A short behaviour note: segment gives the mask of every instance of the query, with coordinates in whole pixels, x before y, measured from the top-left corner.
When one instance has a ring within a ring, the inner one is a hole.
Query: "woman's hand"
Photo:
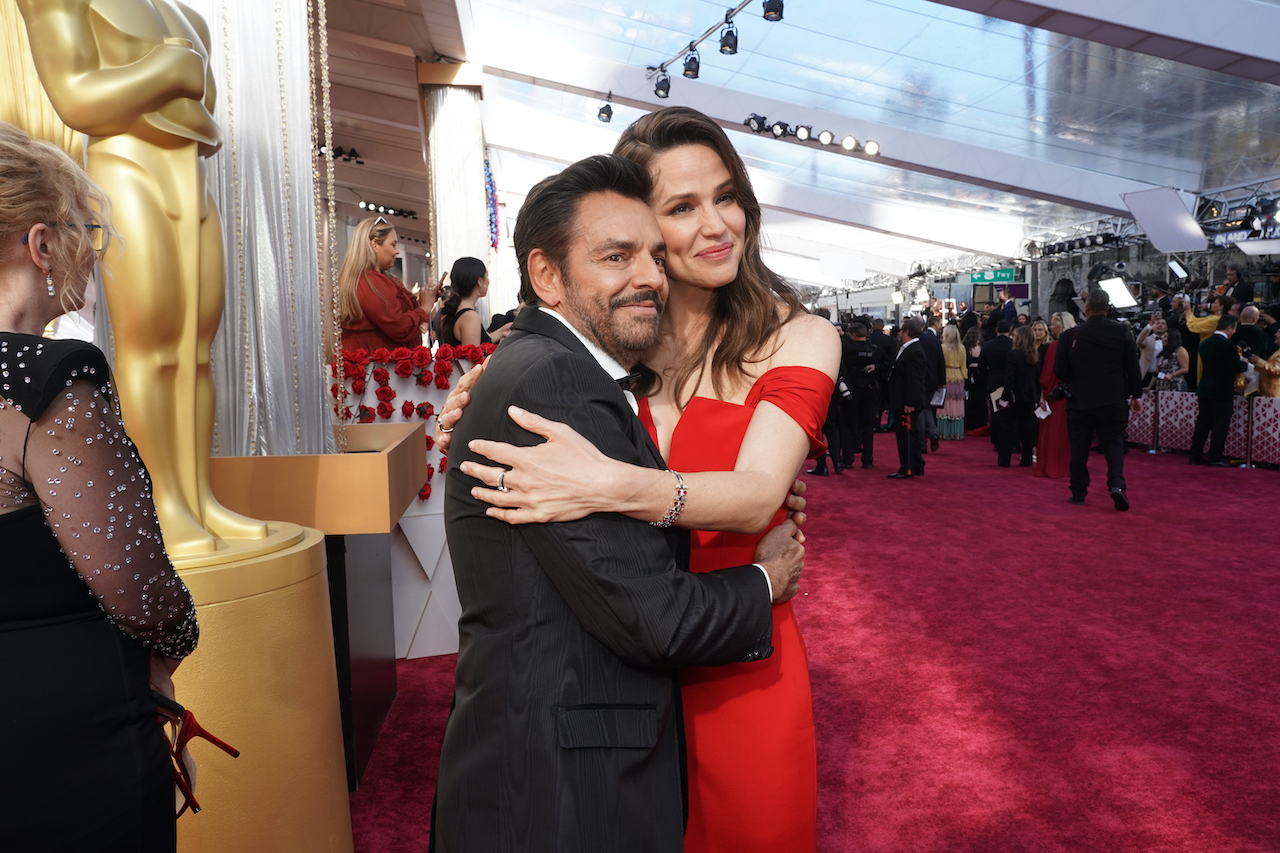
[[[442,286],[440,282],[429,281],[426,286],[416,288],[417,292],[418,302],[420,307],[429,311],[434,305]]]
[[[788,517],[796,524],[797,528],[802,527],[807,522],[807,516],[805,512],[807,501],[803,496],[807,490],[807,486],[801,479],[796,479],[793,483],[789,493],[784,501],[784,505],[788,512]],[[802,545],[805,540],[804,534],[797,529],[796,537]]]
[[[149,678],[150,688],[170,700],[176,701],[172,675],[181,663],[181,659],[173,659],[165,657],[156,651],[152,651],[150,655],[150,673]]]
[[[434,435],[436,446],[442,454],[447,455],[451,442],[450,432],[455,428],[460,419],[465,408],[469,403],[469,392],[478,380],[483,371],[484,365],[482,361],[461,377],[451,391],[437,417]]]
[[[547,439],[544,443],[526,448],[500,442],[476,439],[470,442],[469,449],[502,467],[463,462],[459,469],[490,487],[473,487],[472,496],[493,505],[486,515],[513,524],[556,522],[580,519],[596,511],[624,511],[626,469],[633,467],[611,459],[567,425],[546,419],[512,405],[507,411],[518,426]],[[501,475],[502,490],[497,489]]]

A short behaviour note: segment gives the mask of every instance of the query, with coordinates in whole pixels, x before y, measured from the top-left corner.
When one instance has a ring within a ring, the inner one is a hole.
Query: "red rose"
[[[442,455],[440,459],[439,466],[439,470],[442,475],[447,471],[448,457]]]
[[[436,375],[434,384],[436,388],[442,390],[446,390],[450,388],[450,377],[447,375]]]
[[[448,361],[452,361],[455,357],[453,347],[447,344],[441,344],[437,349],[435,355],[436,359],[442,359]]]
[[[432,373],[425,371],[424,372],[417,374],[415,378],[416,384],[420,386],[430,387],[432,383],[433,375]]]
[[[425,501],[429,498],[432,492],[432,489],[429,483],[423,485],[418,494],[419,499]]]
[[[388,371],[385,368],[379,367],[373,370],[372,375],[376,383],[381,386],[385,386],[389,383],[390,375]]]
[[[453,361],[437,358],[434,365],[434,373],[438,375],[448,375],[452,372],[453,366]]]
[[[344,378],[350,379],[359,378],[363,378],[364,374],[364,367],[354,362],[348,361],[344,363],[344,368],[343,372]]]
[[[427,477],[428,482],[430,482],[434,476],[435,470],[432,466],[428,466]]]
[[[410,348],[402,346],[394,348],[391,352],[391,358],[398,361],[410,359],[412,354]]]
[[[378,347],[371,355],[372,361],[383,363],[391,360],[390,351],[385,347]]]
[[[425,368],[432,363],[432,356],[429,348],[422,346],[418,346],[413,349],[411,356],[411,360],[414,366],[418,368]]]
[[[396,397],[396,392],[388,387],[379,387],[375,393],[378,400],[384,403],[388,403]]]
[[[344,412],[342,416],[342,421],[347,421],[351,420],[352,416],[352,411],[350,406],[344,408]]]
[[[375,420],[375,415],[374,410],[367,406],[361,405],[358,409],[358,419],[359,423],[369,423]]]
[[[434,409],[432,404],[428,402],[420,403],[416,408],[416,411],[419,417],[424,420],[430,418],[434,413]],[[407,412],[405,417],[409,416]]]
[[[433,437],[430,435],[426,435],[425,440],[426,446],[426,450],[429,451],[433,449],[435,443]]]
[[[363,395],[365,390],[366,384],[363,378],[357,378],[352,381],[352,392],[357,395]]]
[[[480,345],[482,351],[486,356],[491,354],[497,350],[497,344],[489,343],[484,343]]]
[[[331,395],[336,399],[340,397],[341,393],[341,387],[338,383],[331,384]]]
[[[337,360],[335,359],[330,365],[330,370],[332,378],[338,378],[338,369]]]
[[[400,378],[409,378],[413,373],[414,367],[408,359],[397,362],[395,372]]]
[[[352,360],[356,363],[362,366],[367,366],[372,360],[367,350],[363,348],[359,348],[356,352]]]
[[[340,357],[345,360],[353,360],[355,357],[355,353],[349,350],[345,349],[340,349]]]
[[[401,409],[402,417],[409,418],[413,416],[415,409],[414,405],[410,400],[405,400],[402,405]]]
[[[394,407],[388,402],[380,402],[377,407],[376,411],[378,416],[383,419],[390,419],[395,412]]]

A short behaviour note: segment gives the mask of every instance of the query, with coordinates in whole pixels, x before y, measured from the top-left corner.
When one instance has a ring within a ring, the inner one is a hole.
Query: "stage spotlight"
[[[783,0],[765,0],[763,7],[763,16],[767,21],[776,22],[782,20],[784,5]]]
[[[799,125],[794,130],[794,134],[796,138],[802,141],[808,141],[812,136],[812,130],[811,126],[803,125]]]
[[[818,134],[817,138],[820,143],[825,146],[833,144],[834,138],[834,134],[828,130],[823,130]]]
[[[598,120],[603,123],[610,123],[613,115],[613,109],[611,105],[612,93],[610,90],[606,99],[606,103],[599,108],[598,113]]]
[[[1043,251],[1043,247],[1039,244],[1033,241],[1028,241],[1025,247],[1026,256],[1032,259],[1039,259],[1042,255]]]
[[[733,55],[737,53],[738,43],[738,34],[735,26],[731,20],[727,20],[725,28],[722,31],[720,37],[720,53],[727,55]]]
[[[858,143],[856,137],[847,134],[841,141],[841,146],[847,151],[852,151],[856,149]]]
[[[366,208],[366,202],[362,200],[358,203],[358,207],[362,210]]]
[[[378,210],[379,213],[383,213],[387,212],[385,206],[380,206],[379,205]]]
[[[770,128],[772,135],[776,138],[781,138],[787,135],[789,131],[789,127],[785,122],[777,121],[772,124]]]
[[[335,159],[342,158],[347,154],[341,146],[338,146],[333,149],[333,155]]]
[[[695,46],[691,43],[689,47],[689,51],[684,61],[683,70],[683,76],[690,79],[697,79],[699,75],[700,65],[700,58]]]
[[[668,98],[669,96],[671,82],[668,74],[661,71],[658,75],[654,90],[655,96],[662,99]]]
[[[387,211],[388,215],[396,216],[396,210],[394,209],[388,209]]]
[[[878,142],[870,140],[864,144],[864,152],[867,156],[874,157],[878,156],[881,150]]]
[[[768,123],[767,118],[761,115],[752,113],[744,123],[754,132],[761,133],[768,127]]]
[[[363,165],[364,163],[360,156],[354,148],[350,148],[346,154],[346,159],[354,162],[359,165]]]

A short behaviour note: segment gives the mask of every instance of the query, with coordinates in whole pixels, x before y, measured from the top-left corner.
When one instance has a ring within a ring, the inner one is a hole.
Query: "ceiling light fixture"
[[[856,137],[851,135],[847,135],[841,139],[841,147],[848,151],[852,151],[856,149],[858,143]]]
[[[598,120],[603,123],[610,123],[613,115],[613,109],[611,105],[612,94],[610,90],[607,97],[606,103],[599,108],[598,113]]]
[[[670,87],[671,83],[669,75],[664,71],[658,74],[654,89],[655,96],[661,99],[668,99],[670,92]]]
[[[820,144],[827,146],[833,143],[835,138],[833,133],[829,130],[823,130],[818,134],[817,138]]]
[[[736,55],[738,47],[738,33],[736,27],[727,13],[726,17],[725,26],[720,35],[720,53],[726,55]]]
[[[761,115],[752,113],[743,123],[750,128],[753,132],[760,133],[764,131],[768,126],[768,122],[767,118]]]
[[[684,61],[683,72],[683,76],[690,79],[697,79],[699,75],[700,65],[700,58],[695,45],[691,42],[689,46],[687,54]]]
[[[789,127],[785,122],[777,121],[770,126],[770,131],[775,138],[781,138],[785,136],[789,133]]]
[[[870,157],[875,157],[879,155],[881,150],[880,144],[873,140],[869,140],[863,145],[863,150],[866,155]]]
[[[794,130],[794,135],[801,141],[808,141],[812,136],[812,130],[811,126],[805,125],[797,125]]]
[[[784,5],[783,0],[765,0],[763,7],[763,16],[765,20],[773,22],[781,21],[783,18],[783,13]]]

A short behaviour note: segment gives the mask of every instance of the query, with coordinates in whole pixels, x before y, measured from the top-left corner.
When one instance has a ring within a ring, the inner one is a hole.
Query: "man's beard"
[[[566,270],[562,270],[566,308],[578,322],[580,330],[598,346],[629,370],[657,341],[660,334],[660,320],[664,304],[657,291],[646,291],[615,297],[606,304],[600,298],[583,295]],[[624,323],[616,313],[626,305],[646,302],[654,303],[657,312],[651,317],[631,317]]]

